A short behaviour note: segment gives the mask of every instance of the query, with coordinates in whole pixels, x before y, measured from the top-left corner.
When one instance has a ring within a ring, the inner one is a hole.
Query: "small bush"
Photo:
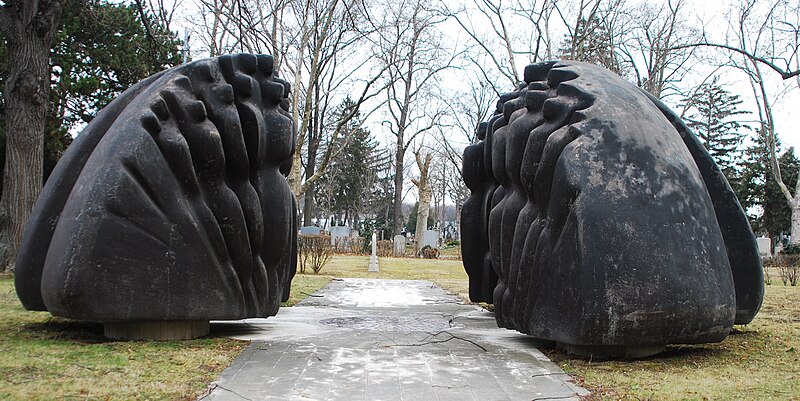
[[[332,254],[331,237],[327,235],[319,235],[307,234],[298,236],[298,249],[299,267],[300,273],[306,273],[307,268],[310,267],[314,274],[318,274],[329,260]]]
[[[770,273],[770,269],[778,267],[776,262],[777,258],[765,258],[763,261],[763,267],[764,281],[766,285],[771,285],[772,281]]]
[[[334,252],[338,254],[364,254],[366,250],[366,243],[365,238],[361,237],[339,237],[334,240]]]
[[[387,257],[392,255],[393,249],[392,241],[388,240],[381,240],[376,243],[377,249],[376,248],[377,256],[382,257]]]
[[[458,240],[450,240],[444,245],[449,246],[456,246],[460,245],[460,241]]]
[[[438,249],[436,248],[431,247],[430,245],[425,245],[420,251],[421,256],[426,259],[436,259],[438,258],[440,253]]]
[[[788,253],[781,252],[778,257],[773,259],[777,259],[775,262],[779,274],[784,285],[796,286],[800,280],[800,254]]]

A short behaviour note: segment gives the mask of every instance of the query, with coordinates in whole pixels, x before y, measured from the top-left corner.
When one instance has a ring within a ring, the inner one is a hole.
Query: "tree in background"
[[[737,117],[748,113],[738,109],[742,102],[739,96],[728,92],[718,81],[718,77],[714,77],[710,82],[703,83],[689,96],[684,99],[684,113],[682,117],[686,123],[696,134],[729,181],[734,180],[738,172],[737,165],[741,159],[741,153],[740,146],[744,137],[741,129],[748,128],[739,121]]]
[[[419,202],[415,202],[409,213],[409,217],[404,227],[406,232],[409,233],[414,232],[417,226],[417,222],[419,207]],[[429,214],[427,220],[426,228],[432,228],[435,224],[434,217]]]
[[[0,271],[12,270],[17,250],[29,215],[42,187],[45,119],[49,103],[49,74],[48,61],[53,35],[57,28],[62,6],[59,0],[7,0],[0,8],[0,31],[5,39],[8,75],[3,92],[6,129],[5,167],[3,177],[3,192],[0,200]]]
[[[405,154],[416,138],[442,123],[443,110],[436,105],[441,106],[441,102],[436,102],[434,93],[439,75],[444,71],[452,67],[459,54],[449,52],[445,45],[442,32],[437,29],[437,25],[445,19],[441,12],[429,9],[428,4],[421,0],[416,0],[411,3],[387,3],[385,19],[381,24],[388,28],[382,34],[378,45],[381,50],[378,56],[380,62],[386,69],[387,92],[387,111],[388,117],[385,123],[395,138],[395,155],[394,208],[393,215],[395,236],[402,230],[402,204],[404,180]]]
[[[764,229],[773,240],[773,244],[777,244],[782,235],[789,234],[792,223],[791,219],[792,211],[773,175],[768,171],[764,187],[763,208],[763,225]],[[800,169],[800,161],[795,155],[794,148],[790,148],[779,157],[780,168],[783,174],[782,176],[785,184],[790,187],[795,187],[798,183],[798,172]]]
[[[573,26],[567,25],[568,31],[559,50],[560,58],[586,62],[600,65],[620,75],[624,75],[623,68],[617,53],[617,49],[625,32],[619,26],[623,15],[620,9],[623,5],[623,0],[614,0],[605,5],[602,1],[588,2],[582,2],[577,8],[577,19]]]
[[[347,224],[353,227],[357,227],[362,219],[373,214],[369,207],[373,199],[374,190],[379,180],[378,172],[386,167],[387,160],[384,153],[379,150],[378,144],[371,132],[362,126],[361,118],[357,114],[346,127],[348,140],[330,163],[327,174],[321,176],[318,182],[320,187],[317,193],[317,202],[321,207],[324,216],[335,215],[338,224]],[[305,224],[310,224],[313,217],[321,217],[308,214],[315,212],[307,204],[304,208],[304,218]],[[348,113],[349,106],[353,102],[348,99],[343,102],[340,113]],[[308,202],[310,198],[306,197],[304,202]]]
[[[425,232],[428,227],[427,221],[430,215],[430,205],[433,191],[430,180],[430,168],[433,157],[431,153],[424,154],[420,151],[414,152],[417,167],[419,171],[419,177],[412,179],[412,183],[417,187],[419,199],[417,203],[416,223],[414,228],[415,236],[415,255],[419,256],[421,249],[422,241]]]
[[[159,71],[181,64],[180,42],[174,33],[161,26],[153,16],[146,12],[144,22],[137,6],[111,3],[107,0],[67,0],[60,27],[54,37],[51,55],[52,89],[49,129],[69,130],[89,122],[99,111],[125,90],[137,82]]]
[[[656,97],[662,99],[669,95],[690,69],[690,62],[695,49],[683,45],[694,42],[700,33],[687,24],[688,14],[686,9],[687,5],[685,0],[668,0],[664,2],[654,3],[642,2],[627,12],[627,24],[624,43],[620,52],[623,63],[632,74],[632,78],[637,85]]]
[[[765,145],[765,135],[760,133],[752,144],[745,149],[740,173],[735,180],[729,180],[744,210],[748,212],[748,218],[754,233],[768,236],[773,239],[773,244],[777,244],[781,236],[789,233],[791,229],[791,210],[770,168],[768,149]],[[789,148],[779,156],[780,167],[788,186],[796,186],[800,169],[800,160],[796,157],[794,148]]]
[[[41,164],[37,171],[38,181],[30,178],[29,185],[35,185],[37,195],[47,177],[72,139],[70,131],[90,121],[96,113],[123,91],[145,77],[180,63],[179,41],[149,14],[145,13],[146,21],[141,20],[141,10],[131,5],[117,4],[95,0],[90,1],[66,0],[52,37],[52,46],[48,45],[49,61],[47,70],[49,74],[49,93],[41,123],[43,128],[36,134],[43,141],[36,151],[37,157],[28,156],[24,161],[29,169]],[[9,52],[11,42],[8,38],[9,49],[0,42],[0,82],[7,77],[18,61]],[[26,196],[15,189],[8,187],[13,179],[4,179],[4,194]],[[0,131],[0,148],[4,150],[1,157],[5,157],[6,140],[11,141],[5,134],[13,131]],[[5,170],[14,177],[19,177],[19,170],[15,169],[10,158]],[[5,120],[9,111],[0,104],[0,121]],[[5,263],[6,268],[13,265],[13,258],[9,255]],[[10,93],[7,86],[0,93]]]
[[[800,244],[800,184],[788,185],[779,161],[778,140],[773,112],[776,97],[770,94],[771,90],[763,71],[764,67],[778,74],[784,80],[783,93],[800,89],[800,60],[797,56],[800,49],[800,8],[796,2],[784,0],[774,0],[767,3],[757,0],[746,0],[738,4],[738,8],[731,10],[729,33],[725,43],[714,43],[707,40],[687,43],[680,47],[698,47],[702,46],[725,51],[729,55],[727,65],[741,72],[747,77],[756,105],[759,127],[767,157],[765,161],[770,167],[770,172],[791,211],[791,233],[790,244]]]

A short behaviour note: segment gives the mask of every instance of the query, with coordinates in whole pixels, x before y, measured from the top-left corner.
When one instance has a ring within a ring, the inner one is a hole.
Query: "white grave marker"
[[[771,239],[767,237],[760,237],[756,239],[758,240],[757,241],[759,253],[762,257],[767,257],[771,256]]]
[[[401,235],[397,235],[393,237],[393,255],[396,257],[403,257],[405,253],[406,240],[405,236]]]
[[[369,272],[379,272],[379,266],[377,254],[377,236],[374,231],[372,234],[372,246],[371,250],[372,250],[369,267]]]

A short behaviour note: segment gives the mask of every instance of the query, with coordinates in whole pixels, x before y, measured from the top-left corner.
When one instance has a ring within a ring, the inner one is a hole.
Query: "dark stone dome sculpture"
[[[16,289],[25,308],[35,310],[46,310],[57,316],[105,323],[107,336],[130,338],[170,338],[195,337],[208,332],[208,320],[271,316],[277,313],[280,302],[288,298],[289,286],[296,269],[296,204],[286,180],[294,150],[295,130],[288,108],[289,85],[273,75],[273,57],[264,55],[240,54],[195,61],[154,75],[131,87],[101,111],[69,147],[48,180],[28,222],[16,264]]]
[[[472,193],[462,209],[463,261],[469,275],[471,300],[494,303],[497,325],[561,344],[569,352],[597,357],[642,356],[660,351],[665,344],[719,342],[729,334],[734,324],[748,324],[759,310],[764,292],[761,262],[749,223],[726,179],[696,137],[663,103],[602,67],[579,62],[562,61],[533,64],[525,68],[525,83],[500,99],[494,116],[479,128],[480,142],[464,150],[463,176]]]

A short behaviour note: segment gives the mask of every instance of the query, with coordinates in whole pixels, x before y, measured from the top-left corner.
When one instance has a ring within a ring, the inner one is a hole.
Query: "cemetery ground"
[[[51,317],[48,313],[24,311],[18,301],[10,277],[0,275],[0,399],[51,399],[112,400],[145,399],[190,400],[202,395],[207,388],[246,346],[244,342],[213,336],[199,340],[164,342],[119,342],[102,339],[102,326]],[[800,287],[790,287],[774,282],[767,287],[763,308],[751,325],[736,327],[736,332],[721,343],[692,346],[671,346],[665,354],[639,361],[590,361],[569,357],[556,349],[542,350],[591,393],[589,400],[749,399],[800,400]],[[380,273],[368,273],[369,256],[335,255],[318,275],[308,274],[297,275],[292,285],[292,297],[286,305],[293,305],[336,277],[357,277],[430,280],[465,300],[467,291],[467,277],[459,260],[381,258]]]

